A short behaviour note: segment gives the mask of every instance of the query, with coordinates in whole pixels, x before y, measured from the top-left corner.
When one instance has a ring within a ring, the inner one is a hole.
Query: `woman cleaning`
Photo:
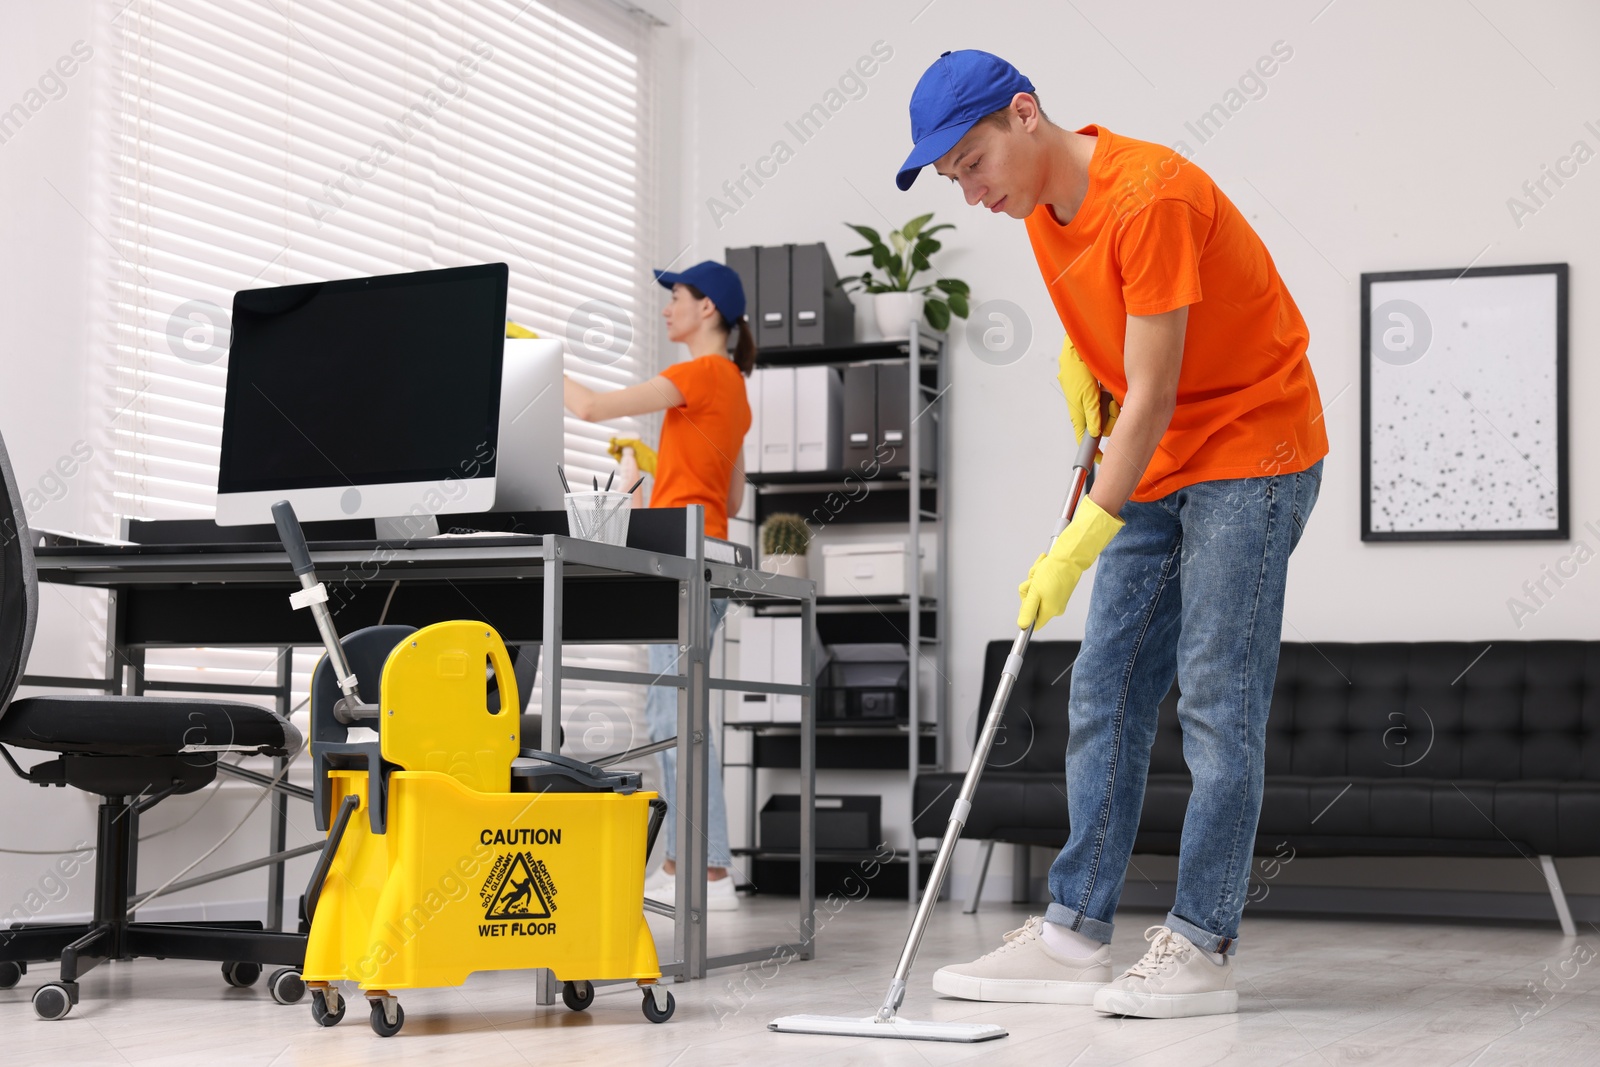
[[[658,282],[673,293],[663,312],[669,340],[686,346],[691,358],[668,367],[656,378],[618,390],[598,393],[569,378],[564,378],[564,404],[577,418],[597,422],[664,411],[650,507],[704,506],[706,535],[726,539],[729,515],[741,508],[744,488],[743,441],[752,421],[744,383],[757,357],[751,329],[745,314],[746,299],[738,274],[720,262],[704,261],[678,273],[656,272]],[[733,910],[739,906],[733,880],[720,762],[714,744],[709,751],[708,812],[708,910]],[[677,735],[676,688],[651,686],[646,693],[646,719],[652,742]],[[670,899],[675,886],[676,811],[666,818],[666,856],[661,879],[647,886],[653,899]],[[658,674],[678,673],[677,650],[673,644],[650,644],[650,670]],[[676,752],[663,751],[663,796],[671,806],[676,800]],[[727,612],[728,600],[716,598],[709,606],[713,636]],[[733,352],[728,342],[737,330]]]

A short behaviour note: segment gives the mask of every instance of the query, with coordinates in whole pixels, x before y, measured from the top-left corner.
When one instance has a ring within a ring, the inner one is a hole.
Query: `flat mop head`
[[[769,1024],[769,1031],[839,1036],[971,1043],[1005,1037],[1009,1033],[998,1025],[908,1020],[896,1017],[888,1021],[880,1021],[875,1017],[857,1018],[802,1014],[777,1018]]]

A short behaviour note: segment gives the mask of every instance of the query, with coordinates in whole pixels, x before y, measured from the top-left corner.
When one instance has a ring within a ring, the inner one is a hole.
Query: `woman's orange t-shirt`
[[[685,404],[667,409],[661,431],[650,507],[682,507],[697,504],[705,506],[705,534],[726,539],[728,530],[727,500],[734,468],[752,421],[743,375],[732,360],[722,355],[707,355],[669,366],[661,372],[683,395]]]
[[[1026,223],[1033,249],[1061,321],[1087,366],[1121,404],[1128,388],[1123,359],[1127,315],[1155,315],[1189,306],[1175,414],[1131,499],[1150,502],[1196,482],[1297,472],[1307,469],[1329,451],[1320,398],[1307,356],[1308,328],[1261,239],[1208,175],[1168,147],[1117,136],[1092,124],[1077,132],[1096,135],[1085,199],[1073,218],[1063,225],[1047,204],[1039,204]]]

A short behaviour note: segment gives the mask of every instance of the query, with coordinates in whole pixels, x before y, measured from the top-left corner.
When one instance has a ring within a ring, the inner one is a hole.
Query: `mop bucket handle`
[[[645,857],[647,861],[667,816],[668,810],[668,804],[666,800],[659,798],[649,801],[649,811]]]

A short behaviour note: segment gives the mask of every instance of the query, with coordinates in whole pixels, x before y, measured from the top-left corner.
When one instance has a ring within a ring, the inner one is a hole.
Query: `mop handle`
[[[886,998],[876,1017],[879,1023],[891,1022],[903,1001],[907,980],[933,909],[939,897],[954,849],[961,836],[981,774],[997,734],[1010,693],[1019,675],[1024,655],[1034,628],[1032,623],[1019,631],[1004,667],[959,794],[954,804],[942,842]],[[1085,490],[1100,439],[1086,434],[1075,458],[1070,488],[1052,540],[1062,532],[1070,521]],[[917,863],[914,848],[911,859],[913,878]]]
[[[336,681],[345,697],[353,703],[360,703],[359,685],[349,666],[327,605],[326,588],[318,581],[303,532],[291,502],[285,498],[271,505],[271,512],[281,541],[290,559],[292,567],[301,584],[303,600],[292,595],[291,603],[297,608],[303,605],[309,607],[325,647]]]

